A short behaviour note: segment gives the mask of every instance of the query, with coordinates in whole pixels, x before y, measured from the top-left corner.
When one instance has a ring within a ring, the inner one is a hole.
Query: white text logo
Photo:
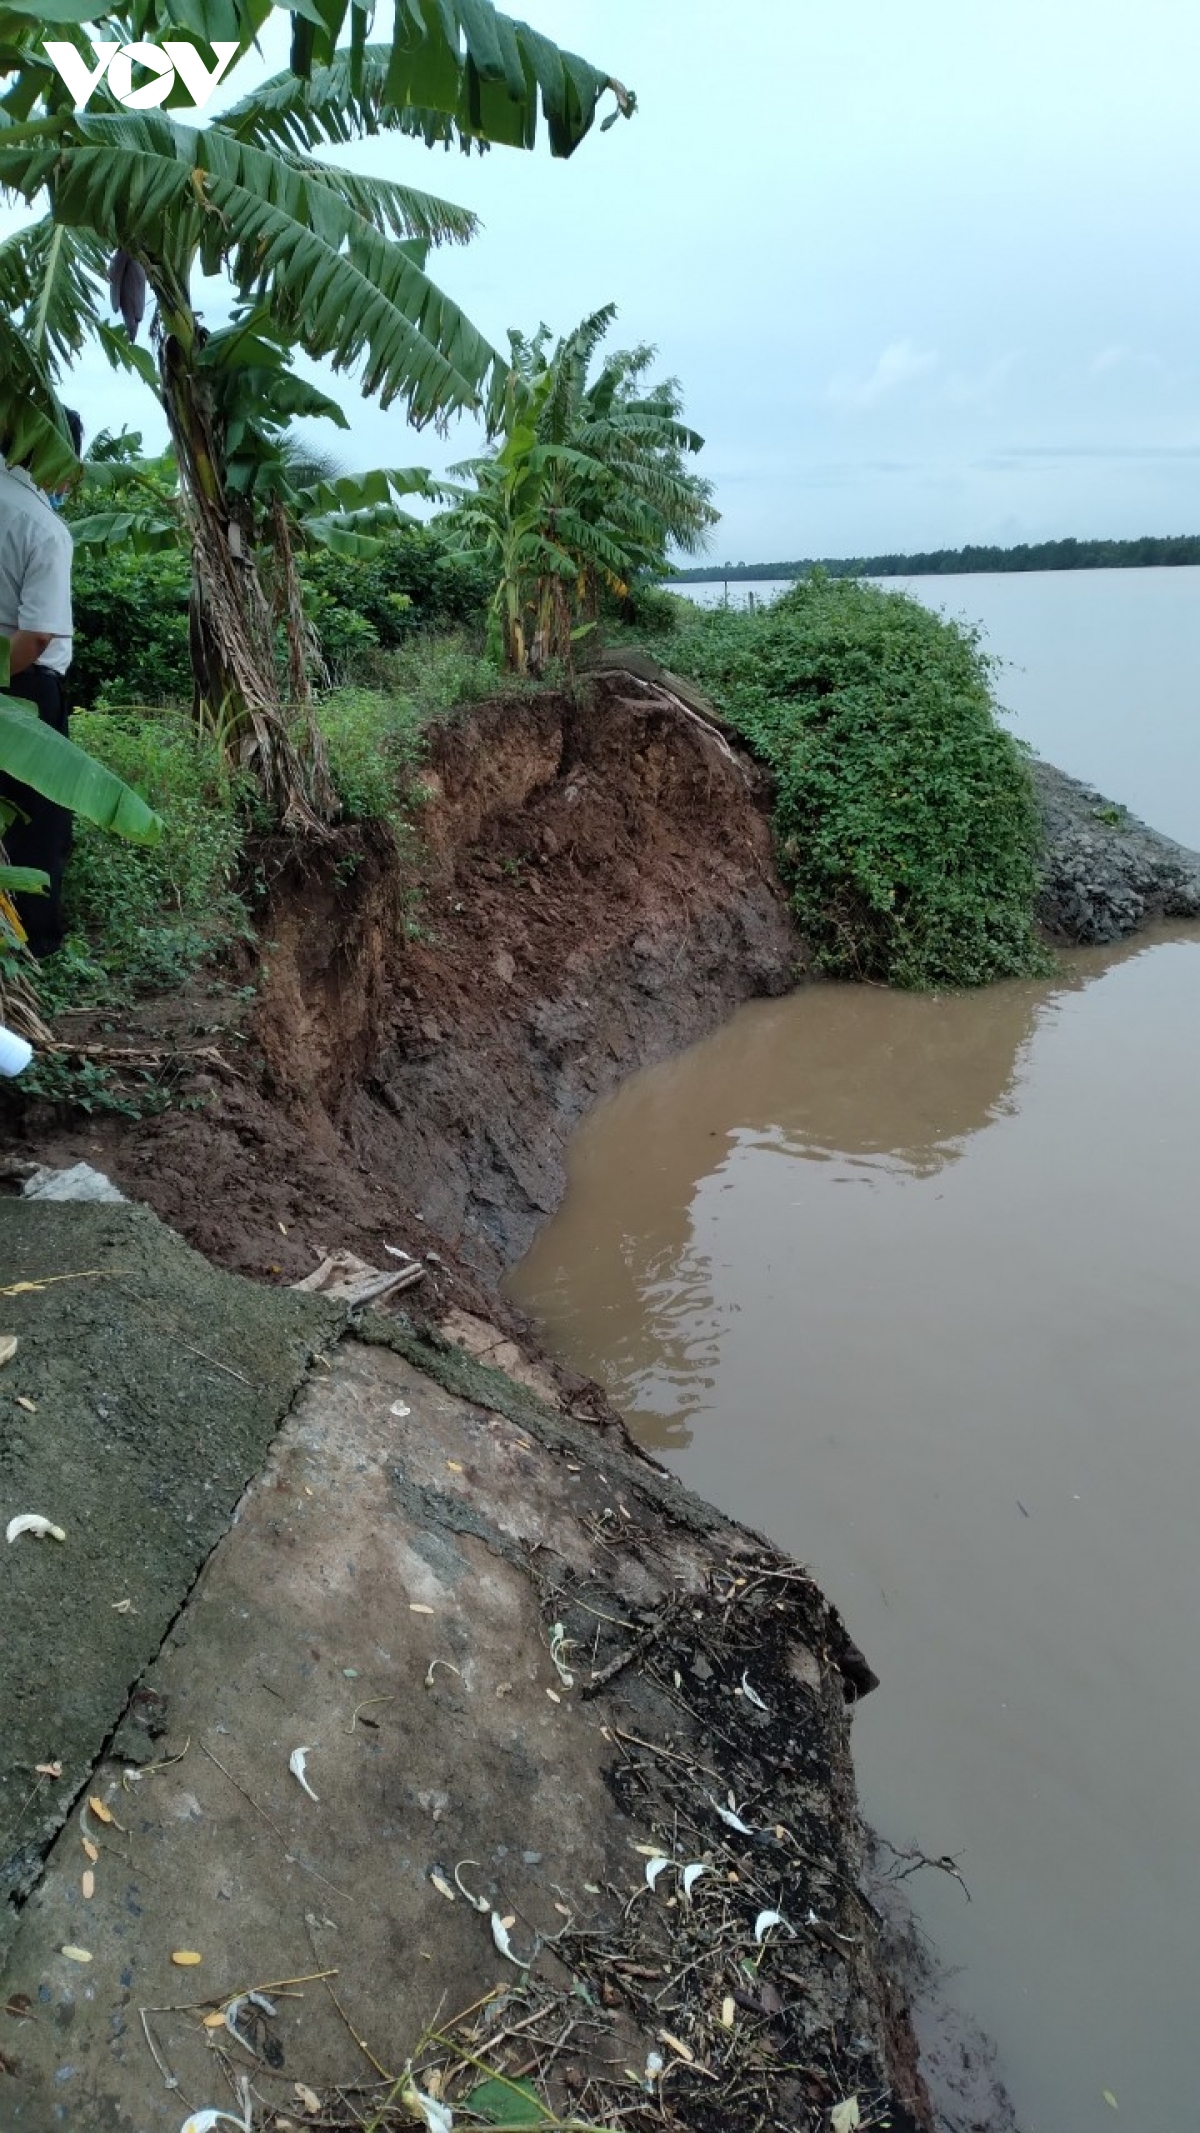
[[[92,40],[97,63],[92,69],[76,47],[66,42],[46,42],[42,48],[71,93],[77,108],[83,110],[105,76],[114,98],[128,110],[145,110],[161,106],[172,93],[177,73],[198,109],[208,102],[239,49],[237,42],[216,42],[211,46],[218,63],[210,70],[193,45],[180,41],[164,42],[161,47],[144,42],[126,44]],[[136,64],[156,77],[134,90],[133,71]]]

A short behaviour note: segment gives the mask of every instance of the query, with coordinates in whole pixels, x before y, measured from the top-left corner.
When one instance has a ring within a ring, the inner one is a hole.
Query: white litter
[[[741,1681],[742,1692],[746,1699],[756,1708],[764,1712],[768,1711],[768,1705],[749,1682],[748,1673],[744,1671]]]
[[[750,1836],[756,1834],[734,1811],[722,1805],[708,1795],[710,1803],[722,1821],[729,1827],[738,1833]]]
[[[299,1747],[291,1752],[289,1759],[289,1768],[309,1797],[319,1804],[318,1797],[308,1781],[306,1774],[306,1760],[308,1753],[313,1752],[311,1748]]]
[[[648,2053],[644,2074],[644,2087],[647,2093],[652,2093],[656,2083],[663,2071],[665,2062],[662,2054],[653,2050]]]
[[[645,1870],[645,1879],[648,1886],[653,1890],[661,1873],[673,1864],[670,1858],[664,1855],[656,1855],[648,1860]]]
[[[107,1177],[86,1163],[81,1162],[68,1168],[40,1167],[24,1182],[22,1197],[54,1201],[84,1201],[114,1203],[124,1203],[125,1197]]]
[[[223,2011],[225,2025],[230,2034],[256,2057],[261,2056],[254,2045],[237,2027],[237,2020],[243,2006],[250,2005],[256,2006],[270,2017],[274,2017],[276,2010],[275,2004],[265,1995],[255,1990],[236,1997],[227,2004]]]
[[[533,1958],[524,1961],[515,1953],[506,1927],[498,1912],[492,1910],[491,1915],[491,1926],[493,1939],[497,1948],[502,1955],[520,1969],[527,1971]]]
[[[761,1943],[769,1930],[774,1926],[787,1927],[787,1921],[778,1911],[767,1909],[760,1912],[755,1920],[754,1935],[756,1943]]]
[[[690,1900],[692,1890],[697,1880],[714,1870],[707,1864],[702,1862],[698,1862],[687,1865],[683,1872],[682,1879],[685,1897]]]
[[[439,2100],[431,2097],[411,2084],[403,2092],[402,2101],[409,2110],[417,2112],[423,2119],[428,2133],[452,2133],[453,2117],[451,2108]]]
[[[481,1863],[471,1859],[464,1859],[457,1864],[454,1870],[454,1879],[460,1893],[473,1908],[483,1915],[492,1909],[489,1900],[484,1897],[476,1897],[466,1888],[461,1879],[461,1869],[462,1865],[477,1866]]]
[[[570,1691],[574,1686],[574,1676],[564,1663],[563,1654],[569,1647],[572,1640],[567,1638],[564,1625],[557,1623],[552,1626],[550,1637],[550,1655],[563,1686]]]
[[[20,1536],[27,1533],[38,1538],[50,1537],[59,1542],[66,1541],[65,1530],[38,1514],[23,1514],[10,1520],[6,1529],[6,1541],[11,1544]]]

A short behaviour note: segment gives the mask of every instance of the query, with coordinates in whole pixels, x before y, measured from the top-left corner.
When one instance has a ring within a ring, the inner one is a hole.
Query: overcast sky
[[[723,517],[712,555],[758,560],[1050,537],[1200,532],[1200,122],[1200,8],[1177,0],[867,0],[836,7],[790,0],[512,0],[517,12],[637,90],[637,117],[588,139],[569,163],[497,150],[481,160],[385,141],[352,152],[358,166],[407,178],[477,209],[487,227],[470,249],[442,254],[434,271],[500,346],[509,324],[565,329],[607,300],[620,306],[614,345],[650,339],[682,383]],[[448,460],[473,446],[463,426],[448,453],[342,388],[353,430],[327,436],[348,467]],[[91,363],[75,387],[89,430],[127,421],[159,437],[147,397]],[[262,69],[252,58],[237,70],[238,95]]]

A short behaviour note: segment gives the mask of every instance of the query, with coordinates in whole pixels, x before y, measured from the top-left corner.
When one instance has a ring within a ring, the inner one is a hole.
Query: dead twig
[[[931,1858],[917,1847],[898,1848],[883,1836],[876,1836],[876,1843],[886,1848],[896,1862],[905,1862],[903,1866],[885,1870],[883,1878],[897,1883],[926,1868],[939,1871],[956,1880],[962,1889],[967,1901],[971,1901],[971,1894],[955,1858],[949,1854]]]
[[[591,1700],[610,1682],[631,1665],[636,1664],[661,1638],[674,1623],[678,1610],[677,1605],[671,1604],[631,1647],[616,1657],[598,1672],[593,1672],[590,1682],[581,1686],[580,1693],[581,1700]]]
[[[55,1055],[143,1069],[156,1069],[181,1062],[200,1063],[210,1066],[244,1083],[249,1078],[232,1066],[215,1047],[178,1048],[168,1047],[129,1047],[74,1043],[64,1038],[42,1042],[41,1049]]]

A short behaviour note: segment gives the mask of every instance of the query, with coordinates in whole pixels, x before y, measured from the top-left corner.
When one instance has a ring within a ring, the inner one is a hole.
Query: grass
[[[249,783],[223,765],[216,745],[180,707],[130,705],[76,714],[72,737],[140,792],[163,817],[164,835],[156,846],[136,848],[80,822],[66,879],[67,941],[39,971],[41,1006],[51,1015],[74,1009],[117,1009],[138,997],[176,993],[206,970],[215,980],[231,945],[253,938],[251,869],[247,862],[248,837],[258,824]],[[403,838],[422,795],[420,772],[429,728],[502,687],[503,679],[464,631],[421,635],[398,649],[372,651],[363,662],[364,680],[326,692],[317,712],[345,822],[384,821]]]
[[[69,937],[62,951],[42,965],[41,994],[47,1010],[116,1003],[131,996],[177,989],[215,949],[249,933],[249,913],[236,885],[243,844],[244,790],[222,765],[214,747],[183,713],[159,708],[77,714],[71,734],[86,749],[132,785],[161,813],[165,832],[156,846],[132,846],[79,822],[64,892]]]

